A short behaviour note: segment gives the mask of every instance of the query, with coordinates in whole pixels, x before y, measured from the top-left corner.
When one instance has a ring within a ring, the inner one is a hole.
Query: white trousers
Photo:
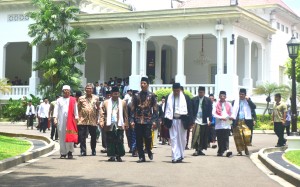
[[[63,155],[67,155],[68,152],[74,152],[74,143],[72,142],[67,142],[65,141],[66,135],[66,131],[65,129],[67,128],[58,128],[59,143],[60,145],[60,154]],[[63,129],[65,130],[62,130]]]
[[[172,123],[172,127],[169,130],[171,142],[172,152],[172,160],[177,160],[182,157],[183,159],[184,157],[184,152],[186,144],[186,140],[187,130],[185,130],[182,124],[180,119],[173,119]]]

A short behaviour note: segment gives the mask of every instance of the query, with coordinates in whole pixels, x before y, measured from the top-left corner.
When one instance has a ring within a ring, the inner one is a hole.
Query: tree
[[[278,92],[279,93],[287,93],[289,89],[290,88],[286,85],[278,85],[275,83],[271,83],[267,82],[258,86],[254,89],[253,88],[253,93],[256,95],[265,95],[267,96],[266,100],[267,104],[266,108],[263,113],[263,117],[269,108],[269,104],[271,101],[271,95]],[[285,94],[283,94],[283,99],[285,96]]]
[[[46,97],[54,99],[56,95],[60,95],[62,86],[66,84],[71,86],[72,90],[78,90],[81,86],[81,82],[80,78],[82,73],[76,65],[85,63],[84,53],[87,47],[85,40],[88,36],[88,33],[78,28],[70,28],[70,22],[78,20],[77,15],[79,12],[79,8],[72,6],[63,1],[61,2],[56,2],[49,0],[33,0],[33,4],[37,9],[36,11],[28,12],[28,16],[36,22],[29,25],[29,36],[34,38],[30,45],[35,46],[46,46],[46,53],[44,57],[38,61],[34,62],[35,65],[34,70],[42,71],[43,78],[39,87]]]
[[[4,78],[5,79],[0,79],[0,93],[4,94],[7,93],[11,92],[11,86],[8,82],[8,79]]]
[[[296,82],[300,83],[300,55],[299,56],[295,59],[296,63],[295,65],[296,69],[295,68],[296,75]],[[292,64],[290,63],[292,63],[292,59],[289,58],[286,63],[285,66],[286,64],[286,72],[285,72],[288,76],[290,79],[292,74],[291,71],[292,73],[292,67],[291,69]],[[299,51],[299,55],[300,53]]]

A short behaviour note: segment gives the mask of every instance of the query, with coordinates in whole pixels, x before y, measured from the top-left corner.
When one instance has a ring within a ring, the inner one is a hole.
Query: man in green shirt
[[[276,95],[275,93],[275,102],[273,108],[272,120],[274,124],[274,129],[276,136],[277,134],[278,140],[277,145],[274,147],[280,147],[285,145],[286,141],[284,138],[284,127],[286,118],[287,110],[287,105],[283,102],[281,100],[281,94],[277,93]]]

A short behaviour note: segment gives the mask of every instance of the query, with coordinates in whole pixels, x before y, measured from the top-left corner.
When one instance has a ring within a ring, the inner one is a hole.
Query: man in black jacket
[[[239,96],[239,100],[233,101],[233,115],[235,116],[231,116],[236,120],[233,123],[233,131],[234,139],[236,146],[238,154],[240,157],[242,155],[242,151],[245,151],[245,155],[249,155],[249,152],[247,146],[251,146],[252,133],[254,124],[253,121],[253,111],[255,111],[256,107],[256,106],[246,94],[246,89],[240,89]]]
[[[196,150],[195,151],[192,156],[205,155],[202,151],[207,149],[208,137],[208,125],[209,127],[211,120],[212,122],[212,103],[209,97],[204,96],[205,94],[205,87],[200,86],[198,89],[198,96],[197,96],[192,99],[193,115],[193,120],[195,124],[193,129],[192,148]]]

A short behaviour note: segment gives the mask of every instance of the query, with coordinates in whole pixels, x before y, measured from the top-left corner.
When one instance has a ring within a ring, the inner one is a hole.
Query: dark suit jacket
[[[211,122],[212,120],[212,103],[210,99],[210,98],[204,96],[203,98],[202,105],[202,123],[207,123],[207,119],[208,117]],[[200,99],[199,96],[197,96],[192,99],[193,115],[193,122],[195,122],[197,116]]]

